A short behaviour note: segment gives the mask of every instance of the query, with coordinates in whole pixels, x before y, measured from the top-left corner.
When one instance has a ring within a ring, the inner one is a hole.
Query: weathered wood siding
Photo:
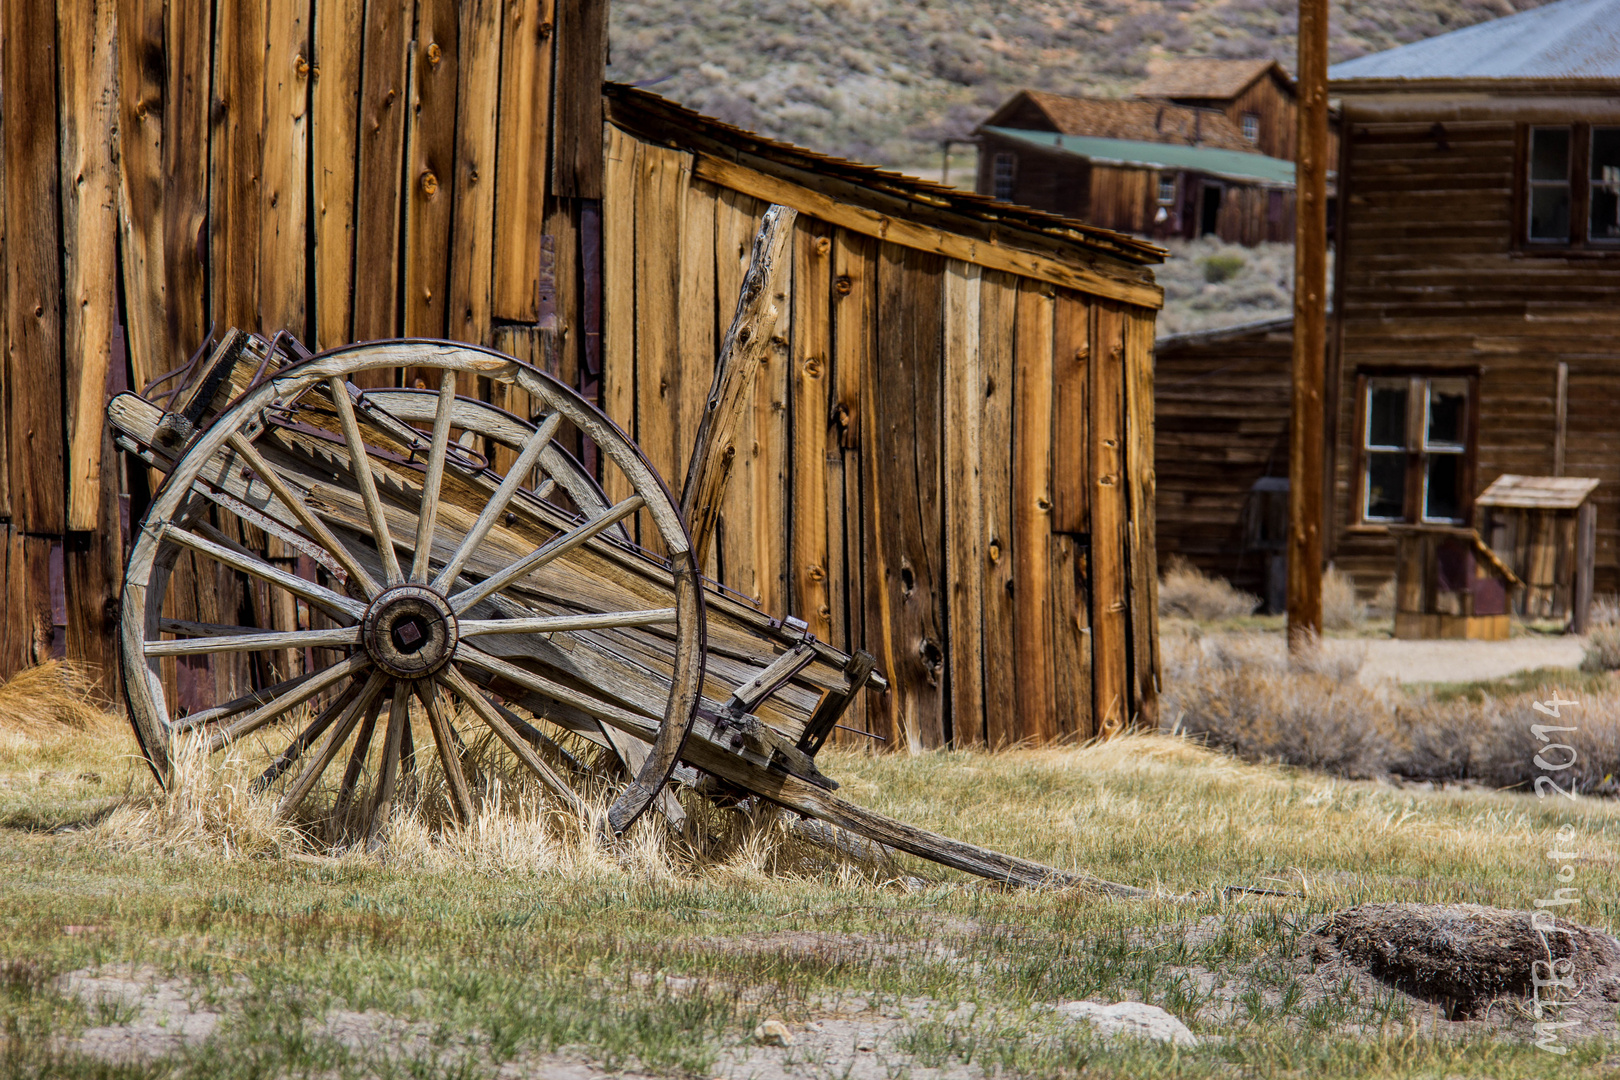
[[[714,575],[773,614],[796,614],[839,647],[873,651],[894,687],[846,722],[885,739],[887,747],[993,744],[1089,737],[1151,712],[1156,689],[1152,504],[1151,311],[876,236],[891,223],[875,216],[865,228],[817,216],[819,193],[639,139],[610,125],[607,151],[604,286],[609,305],[603,404],[667,477],[681,478],[714,368],[712,343],[730,321],[751,240],[769,195],[800,210],[773,352],[756,383],[752,420],[721,510]],[[733,175],[754,193],[702,177]]]
[[[1160,340],[1155,350],[1156,468],[1158,548],[1161,561],[1177,555],[1255,595],[1266,595],[1266,557],[1249,544],[1249,516],[1259,508],[1251,492],[1257,479],[1288,476],[1292,320],[1281,320],[1251,328],[1182,335]]]
[[[495,344],[550,365],[568,381],[588,382],[598,369],[582,259],[600,219],[602,84],[607,0],[371,0],[60,0],[4,4],[0,22],[0,333],[4,343],[5,424],[0,443],[0,523],[7,608],[0,620],[0,675],[58,654],[86,663],[116,695],[114,628],[130,509],[102,414],[108,396],[183,363],[215,329],[288,330],[313,347],[405,333]],[[228,623],[251,617],[267,627],[293,616],[238,580],[197,583],[185,559],[172,592],[176,613]],[[181,678],[189,704],[238,687],[256,674],[234,665],[202,665]],[[540,326],[560,332],[557,351],[538,348]],[[138,514],[149,479],[138,469],[131,481]]]
[[[1568,410],[1564,475],[1599,478],[1596,577],[1599,592],[1620,588],[1620,438],[1613,418],[1620,413],[1620,313],[1612,300],[1620,291],[1620,256],[1605,253],[1523,252],[1513,243],[1519,224],[1516,145],[1527,122],[1568,123],[1554,103],[1539,115],[1525,110],[1515,119],[1359,119],[1348,104],[1340,191],[1345,200],[1337,265],[1339,361],[1336,383],[1332,558],[1369,589],[1395,573],[1395,545],[1385,529],[1356,522],[1357,371],[1369,367],[1478,374],[1477,461],[1472,496],[1503,473],[1554,475],[1558,364],[1568,364]],[[1580,118],[1598,123],[1620,123],[1620,106],[1607,121],[1588,109]]]

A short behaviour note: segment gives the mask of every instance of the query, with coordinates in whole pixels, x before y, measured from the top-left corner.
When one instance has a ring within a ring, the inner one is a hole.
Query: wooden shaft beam
[[[1299,105],[1297,117],[1296,184],[1297,189],[1292,397],[1290,436],[1290,521],[1288,574],[1288,638],[1291,651],[1302,649],[1321,631],[1322,620],[1324,397],[1326,345],[1326,176],[1328,168],[1327,65],[1328,0],[1299,0]]]

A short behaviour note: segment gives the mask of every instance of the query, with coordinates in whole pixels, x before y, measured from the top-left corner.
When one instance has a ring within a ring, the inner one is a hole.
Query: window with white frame
[[[1259,118],[1256,113],[1244,112],[1241,118],[1241,129],[1244,136],[1249,142],[1257,142],[1259,137]]]
[[[1469,437],[1473,392],[1470,376],[1402,375],[1362,376],[1360,519],[1368,523],[1414,522],[1459,524],[1466,521],[1470,506],[1471,451]]]
[[[1014,153],[1003,151],[995,154],[993,160],[993,193],[995,198],[1002,200],[1012,200],[1015,191],[1017,158]]]
[[[1162,205],[1171,205],[1175,202],[1177,187],[1177,181],[1174,174],[1160,174],[1158,182],[1158,191],[1157,202]]]

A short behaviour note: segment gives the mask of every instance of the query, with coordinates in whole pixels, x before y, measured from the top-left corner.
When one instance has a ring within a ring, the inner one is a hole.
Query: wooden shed
[[[1391,525],[1390,530],[1398,545],[1394,636],[1403,639],[1452,639],[1507,640],[1510,630],[1509,608],[1511,596],[1523,583],[1472,528],[1438,525]]]
[[[602,402],[670,477],[679,477],[759,212],[773,199],[802,211],[775,363],[759,382],[752,445],[724,510],[714,574],[777,614],[802,613],[820,634],[879,655],[894,688],[859,721],[891,747],[1083,737],[1152,714],[1156,675],[1150,363],[1159,250],[1138,240],[767,142],[625,88],[604,90],[606,0],[318,1],[64,0],[53,5],[6,4],[0,22],[0,281],[6,412],[0,491],[7,611],[0,623],[0,676],[56,654],[85,663],[112,694],[122,549],[149,496],[150,476],[115,455],[101,416],[108,395],[175,367],[228,327],[294,334],[313,347],[400,335],[470,340],[535,361]],[[244,579],[180,566],[168,594],[168,617],[284,628],[298,617]],[[181,704],[198,708],[264,684],[269,674],[233,659],[190,657],[180,663]],[[293,570],[299,559],[272,537],[232,536]]]
[[[603,405],[670,476],[681,474],[709,384],[717,329],[726,325],[757,219],[771,201],[800,211],[775,363],[757,382],[752,439],[722,509],[717,561],[709,572],[771,611],[794,611],[831,642],[873,651],[895,687],[856,721],[894,745],[973,745],[1088,737],[1152,713],[1157,665],[1152,452],[1152,341],[1159,292],[1146,268],[1158,249],[1116,234],[769,141],[639,91],[608,87]]]
[[[1477,524],[1493,548],[1530,577],[1524,603],[1544,595],[1535,575],[1476,513],[1479,497],[1501,476],[1587,477],[1603,482],[1592,492],[1595,590],[1620,588],[1620,308],[1620,57],[1613,46],[1620,0],[1560,0],[1544,6],[1338,65],[1329,72],[1345,125],[1340,164],[1341,242],[1337,245],[1328,393],[1331,512],[1326,550],[1369,593],[1394,573],[1398,554],[1392,524]]]
[[[1498,477],[1475,501],[1481,535],[1526,585],[1515,598],[1514,611],[1524,618],[1568,620],[1574,633],[1586,632],[1594,588],[1597,506],[1592,497],[1601,482],[1595,479],[1568,477],[1531,477],[1506,474]]]

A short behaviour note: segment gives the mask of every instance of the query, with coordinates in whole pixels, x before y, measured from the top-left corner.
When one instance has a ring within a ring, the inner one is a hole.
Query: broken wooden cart
[[[161,781],[170,779],[175,741],[188,733],[215,755],[255,732],[279,740],[258,785],[278,791],[278,814],[296,810],[348,750],[333,808],[365,807],[368,840],[380,842],[421,727],[430,733],[455,813],[467,820],[476,806],[462,763],[472,726],[485,727],[560,800],[584,812],[583,767],[562,733],[617,753],[629,776],[606,814],[610,831],[620,833],[651,806],[679,819],[671,778],[719,795],[754,796],[900,850],[993,879],[1023,884],[1105,884],[918,830],[837,798],[814,758],[856,692],[885,685],[869,654],[849,655],[813,637],[798,619],[777,620],[701,577],[699,569],[733,450],[725,417],[740,407],[774,319],[769,275],[793,222],[791,212],[772,209],[760,234],[680,504],[631,440],[581,395],[537,369],[484,348],[435,340],[352,344],[311,357],[292,342],[229,331],[207,361],[184,368],[164,396],[119,395],[108,408],[121,447],[165,475],[131,549],[123,593],[121,651],[128,708],[145,755]],[[166,617],[165,594],[181,556],[283,598],[278,629]],[[172,689],[177,659],[250,653],[271,685],[195,712],[176,707]],[[360,389],[355,378],[380,370],[405,373],[408,386]],[[243,541],[249,534],[274,544],[294,558],[273,560]],[[606,484],[564,446],[590,447]],[[500,409],[490,401],[528,401],[527,416]],[[379,765],[366,769],[380,735]]]

